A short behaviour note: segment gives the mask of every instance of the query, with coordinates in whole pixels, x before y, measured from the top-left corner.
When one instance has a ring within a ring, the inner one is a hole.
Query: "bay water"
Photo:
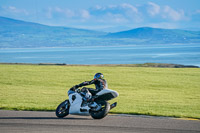
[[[65,47],[43,48],[16,48],[0,49],[0,63],[33,63],[35,64],[40,63],[44,63],[77,64],[131,64],[154,63],[167,63],[187,65],[191,65],[200,66],[200,45],[194,44],[187,44],[181,45],[175,44],[165,45],[136,45],[122,46],[124,45],[118,46],[93,46],[71,47]]]

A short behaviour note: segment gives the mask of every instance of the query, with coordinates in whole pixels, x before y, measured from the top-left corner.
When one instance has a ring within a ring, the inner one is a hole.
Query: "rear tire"
[[[91,111],[90,114],[93,119],[101,119],[105,117],[108,113],[110,109],[110,104],[108,102],[104,101],[99,101],[101,102],[97,102],[97,104],[101,104],[101,108],[102,107],[99,111]]]
[[[60,104],[57,108],[55,114],[56,112],[56,116],[59,118],[62,118],[68,115],[69,113],[70,103],[69,105],[69,100],[66,100]]]

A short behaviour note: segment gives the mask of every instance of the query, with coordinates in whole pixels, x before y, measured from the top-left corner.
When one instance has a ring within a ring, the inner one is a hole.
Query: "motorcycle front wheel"
[[[108,102],[104,101],[97,102],[98,105],[101,105],[101,109],[98,111],[90,111],[90,114],[93,119],[101,119],[105,117],[108,113],[110,109],[110,104]]]
[[[69,106],[70,108],[69,100],[66,100],[60,104],[57,108],[55,114],[56,112],[56,116],[59,118],[62,118],[68,115],[69,113]]]

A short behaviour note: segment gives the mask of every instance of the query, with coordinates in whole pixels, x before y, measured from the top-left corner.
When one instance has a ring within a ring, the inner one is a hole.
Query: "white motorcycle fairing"
[[[94,119],[101,119],[105,117],[111,109],[117,106],[117,102],[114,103],[110,105],[111,104],[106,101],[112,100],[110,99],[116,98],[119,94],[115,91],[108,89],[104,89],[99,92],[94,96],[92,96],[92,95],[89,91],[85,92],[80,91],[80,89],[72,90],[70,89],[68,92],[69,99],[67,99],[61,103],[60,103],[56,109],[56,115],[58,118],[62,118],[70,114],[77,115],[85,115],[85,116],[89,115]],[[88,98],[94,102],[87,102],[87,100]]]
[[[69,114],[80,115],[90,115],[89,113],[90,107],[88,107],[87,103],[85,106],[81,107],[83,100],[82,96],[78,93],[77,92],[69,95],[69,99],[70,105]]]
[[[75,91],[68,90],[70,91],[68,91],[69,99],[69,103],[68,105],[67,103],[65,108],[68,108],[69,106],[69,114],[78,115],[86,115],[84,116],[90,115],[91,107],[87,106],[90,104],[87,101],[83,100],[84,98],[82,95],[82,94],[79,89]],[[107,101],[117,97],[119,95],[116,91],[108,89],[104,89],[102,90],[95,95],[95,99],[99,101]],[[116,103],[115,103],[111,105],[110,105],[109,109],[113,109],[111,108],[116,107]],[[87,96],[92,97],[91,93],[89,91],[88,94],[84,95]],[[95,102],[93,103],[97,105],[97,103]]]

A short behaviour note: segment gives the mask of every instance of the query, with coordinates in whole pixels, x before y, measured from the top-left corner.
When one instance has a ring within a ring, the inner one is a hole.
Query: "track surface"
[[[109,115],[103,119],[99,120],[94,120],[89,116],[78,116],[70,115],[62,119],[59,119],[56,117],[54,112],[48,112],[26,111],[10,111],[0,110],[0,133],[22,133],[26,132],[31,133],[39,133],[37,132],[44,133],[64,132],[73,133],[100,133],[104,132],[113,133],[200,133],[200,121],[175,119],[160,117],[137,116],[119,115]]]

